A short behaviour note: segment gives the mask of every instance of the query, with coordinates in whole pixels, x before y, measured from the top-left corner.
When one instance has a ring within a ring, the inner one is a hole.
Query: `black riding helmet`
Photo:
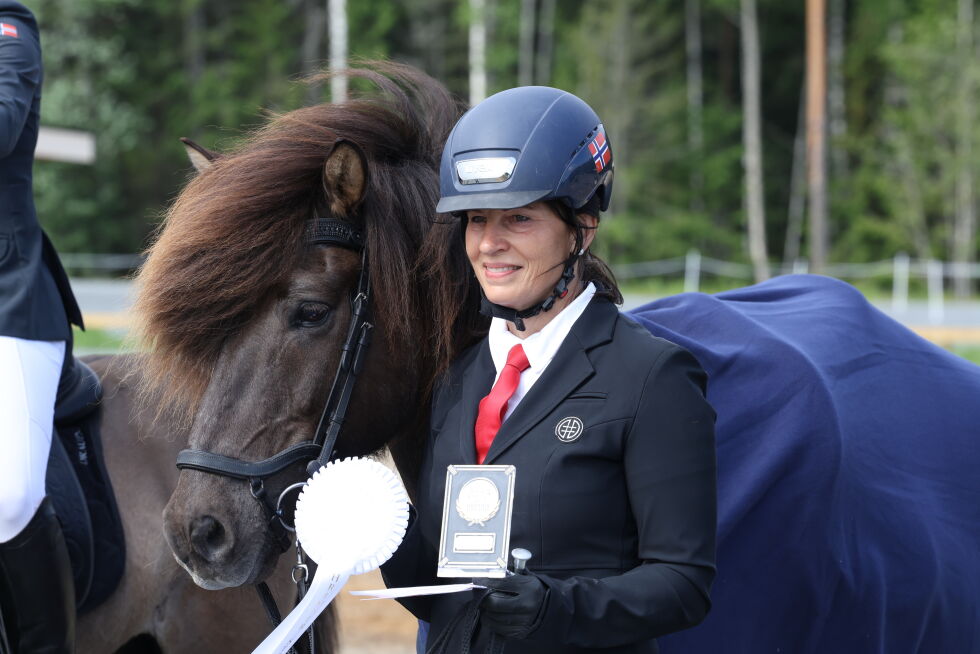
[[[491,303],[483,296],[481,307],[483,313],[513,322],[518,330],[524,330],[523,320],[551,309],[556,299],[563,297],[573,276],[575,264],[581,254],[582,230],[574,221],[574,213],[595,198],[601,211],[607,210],[611,196],[613,176],[612,150],[599,117],[583,100],[556,88],[531,86],[514,88],[491,96],[474,107],[459,120],[449,136],[443,151],[440,172],[441,195],[437,208],[438,212],[459,214],[476,209],[507,209],[524,206],[537,201],[557,200],[571,211],[559,211],[559,215],[576,229],[576,250],[570,253],[561,278],[550,295],[531,307],[515,309]]]

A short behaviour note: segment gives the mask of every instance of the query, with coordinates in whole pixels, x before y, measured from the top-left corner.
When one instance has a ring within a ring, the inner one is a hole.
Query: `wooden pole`
[[[326,10],[318,0],[306,0],[303,7],[304,15],[304,28],[300,51],[302,52],[301,71],[304,78],[312,76],[322,64],[323,56],[323,42],[326,31]],[[307,104],[315,104],[322,101],[322,84],[309,84],[306,95]]]
[[[332,71],[345,70],[347,66],[348,46],[348,31],[346,5],[346,0],[328,0],[330,48],[330,67]],[[348,79],[346,75],[336,75],[331,78],[331,102],[340,103],[347,101]]]
[[[847,125],[844,78],[844,62],[846,46],[846,0],[829,0],[827,45],[828,87],[827,93],[829,178],[831,182],[836,179],[845,179],[848,173],[847,154],[842,144],[847,132]]]
[[[700,212],[704,210],[703,194],[704,190],[703,167],[703,85],[701,23],[700,0],[685,0],[685,24],[688,135],[688,146],[692,164],[689,180],[690,204],[691,211]]]
[[[534,79],[535,40],[536,28],[535,20],[536,10],[536,0],[521,0],[521,7],[519,33],[518,86],[527,86],[532,84]]]
[[[554,31],[556,0],[542,0],[538,22],[538,38],[534,80],[540,85],[551,85],[554,39]]]
[[[486,45],[486,0],[469,0],[470,15],[469,36],[469,100],[471,105],[475,105],[485,99],[487,91],[487,79],[485,63]]]
[[[974,56],[973,38],[974,20],[973,0],[958,0],[957,56],[960,74],[957,104],[957,148],[956,211],[952,249],[953,259],[956,264],[953,269],[954,290],[957,297],[965,298],[970,296],[973,284],[969,272],[969,265],[974,261],[976,254],[975,238],[976,228],[976,219],[973,158],[974,114],[972,105],[974,94],[972,63]]]
[[[826,188],[826,160],[825,149],[826,115],[826,0],[807,0],[806,11],[806,22],[807,36],[806,40],[807,122],[807,171],[809,210],[810,261],[812,270],[821,274],[827,262],[828,238]]]
[[[756,4],[755,0],[741,0],[741,22],[743,107],[743,138],[747,220],[748,244],[756,283],[769,278],[765,228],[763,162],[761,133],[761,61]]]

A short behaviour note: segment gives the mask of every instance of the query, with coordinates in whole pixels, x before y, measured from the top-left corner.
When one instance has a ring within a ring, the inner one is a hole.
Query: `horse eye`
[[[304,302],[299,305],[294,316],[294,323],[303,327],[314,327],[323,323],[329,315],[330,311],[330,307],[325,304],[317,302]]]

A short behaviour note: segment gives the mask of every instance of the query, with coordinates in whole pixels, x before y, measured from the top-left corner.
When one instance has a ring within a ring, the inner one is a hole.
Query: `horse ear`
[[[214,161],[220,157],[219,154],[208,150],[202,146],[185,137],[181,137],[180,140],[184,146],[191,163],[198,173],[202,173],[211,167]]]
[[[324,164],[323,173],[323,185],[331,213],[336,216],[350,216],[362,201],[366,193],[368,177],[367,157],[361,148],[355,143],[346,139],[337,139]]]

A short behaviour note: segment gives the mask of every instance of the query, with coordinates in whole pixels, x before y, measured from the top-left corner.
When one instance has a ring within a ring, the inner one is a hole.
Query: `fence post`
[[[928,292],[928,314],[930,323],[937,324],[942,322],[944,315],[943,278],[943,262],[935,260],[929,260],[927,264]]]
[[[698,292],[699,286],[701,263],[701,256],[698,250],[693,249],[688,251],[685,261],[685,271],[684,292]]]
[[[908,309],[908,297],[909,283],[910,261],[907,253],[900,252],[893,258],[893,285],[892,308],[893,313],[900,314],[905,313]]]

